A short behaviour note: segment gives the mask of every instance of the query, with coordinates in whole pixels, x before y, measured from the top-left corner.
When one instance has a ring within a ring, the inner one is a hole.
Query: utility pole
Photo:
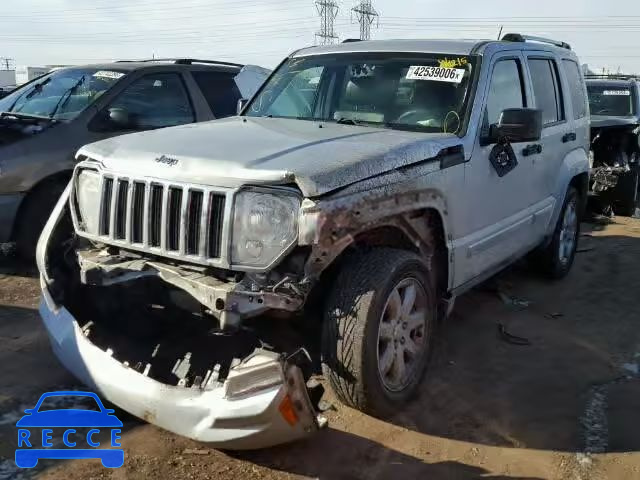
[[[5,57],[0,57],[0,62],[4,64],[5,70],[10,70],[10,66],[14,59]]]
[[[321,45],[333,44],[338,38],[334,29],[334,23],[339,10],[339,6],[335,0],[315,0],[316,7],[321,20],[321,26],[320,31],[316,35],[316,40]]]
[[[379,24],[379,15],[372,5],[372,0],[361,0],[359,4],[351,10],[356,14],[356,17],[360,25],[360,40],[369,40],[371,37],[371,27],[374,21],[376,21],[376,28]]]

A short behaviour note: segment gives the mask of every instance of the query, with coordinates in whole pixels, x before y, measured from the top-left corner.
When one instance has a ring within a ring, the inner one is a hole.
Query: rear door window
[[[557,68],[554,60],[546,59],[540,59],[530,58],[528,61],[534,93],[536,108],[541,109],[543,118],[543,125],[550,125],[558,122],[564,120],[564,113],[562,95]]]
[[[242,97],[235,80],[236,73],[226,72],[191,71],[191,74],[202,92],[208,104],[216,118],[221,118],[234,115],[236,114],[238,100]]]

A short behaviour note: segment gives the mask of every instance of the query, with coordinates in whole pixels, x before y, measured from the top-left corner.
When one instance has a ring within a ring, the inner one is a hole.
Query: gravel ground
[[[38,478],[70,480],[96,478],[131,479],[164,478],[212,479],[292,478],[351,479],[423,478],[427,479],[640,479],[640,363],[639,302],[640,220],[621,218],[603,228],[584,224],[582,243],[575,268],[567,280],[548,284],[521,267],[515,267],[460,299],[453,316],[440,333],[438,352],[416,401],[385,422],[344,407],[328,395],[336,409],[328,413],[329,427],[306,441],[256,452],[233,453],[214,450],[132,419],[126,419],[123,440],[126,457],[123,469],[105,470],[98,461],[44,462],[34,471],[18,471],[12,461],[16,437],[15,422],[27,405],[32,406],[43,391],[78,386],[51,354],[37,314],[38,284],[34,270],[0,258],[0,478]],[[497,332],[500,324],[511,334],[530,340],[529,346],[512,345]]]

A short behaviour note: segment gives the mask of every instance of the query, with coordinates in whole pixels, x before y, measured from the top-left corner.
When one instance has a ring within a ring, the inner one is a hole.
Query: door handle
[[[576,141],[577,138],[576,133],[573,132],[565,134],[562,138],[562,142],[565,143]]]
[[[542,145],[538,144],[530,144],[532,145],[528,145],[523,149],[522,154],[524,157],[528,156],[542,153],[543,148]]]

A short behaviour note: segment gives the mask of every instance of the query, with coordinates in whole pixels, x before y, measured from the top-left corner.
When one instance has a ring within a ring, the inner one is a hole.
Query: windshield
[[[588,92],[591,115],[629,116],[633,115],[632,105],[633,105],[631,88],[620,86],[592,85],[588,85]]]
[[[325,55],[290,59],[283,64],[252,102],[245,115],[329,121],[352,124],[361,124],[391,128],[431,132],[461,133],[466,113],[471,74],[475,61],[473,57],[459,57],[451,58],[435,54],[351,54]]]
[[[26,85],[0,100],[0,112],[8,112],[30,116],[44,117],[59,120],[70,120],[74,118],[94,102],[105,92],[115,84],[126,73],[113,70],[85,69],[63,69],[48,74]]]

